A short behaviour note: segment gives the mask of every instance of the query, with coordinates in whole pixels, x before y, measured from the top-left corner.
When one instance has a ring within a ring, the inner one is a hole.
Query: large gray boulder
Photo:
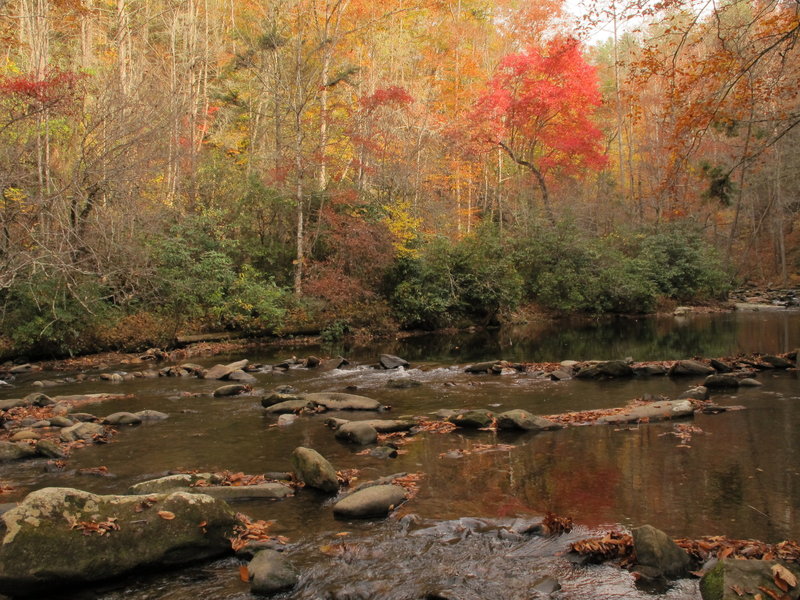
[[[659,578],[675,579],[688,575],[691,561],[689,555],[662,531],[649,525],[645,525],[632,530],[637,566],[636,570],[648,578],[654,579]]]
[[[474,429],[485,428],[492,424],[492,413],[483,409],[476,410],[471,410],[467,412],[451,416],[447,420],[459,427],[463,428]]]
[[[293,452],[291,456],[291,463],[295,474],[298,480],[302,481],[306,486],[316,488],[329,493],[336,492],[339,488],[339,484],[336,472],[331,463],[315,450],[303,447],[298,447]]]
[[[498,414],[496,417],[498,429],[532,431],[539,431],[559,428],[559,425],[545,418],[533,415],[529,412],[522,409],[514,409]]]
[[[738,388],[740,385],[740,379],[733,375],[729,374],[715,374],[713,375],[709,375],[705,380],[703,385],[707,388],[711,389],[734,388]]]
[[[789,591],[780,590],[776,585],[776,572],[781,580],[793,577],[800,582],[800,569],[795,565],[784,564],[774,560],[744,560],[724,559],[719,561],[716,565],[703,576],[700,582],[700,591],[703,600],[740,600],[744,598],[753,598],[760,594],[765,599],[773,596],[767,596],[765,590],[773,592],[775,597],[796,600],[800,597],[800,586],[787,586]],[[784,569],[788,570],[791,576],[785,575]]]
[[[379,360],[381,366],[385,369],[395,369],[403,367],[404,368],[408,367],[409,365],[408,361],[397,356],[388,354],[381,354]]]
[[[102,496],[67,488],[46,488],[29,494],[21,504],[2,515],[5,535],[0,546],[0,593],[15,596],[42,595],[67,586],[82,584],[118,576],[142,568],[160,568],[180,565],[230,552],[230,537],[235,521],[235,514],[226,503],[204,495],[178,492],[168,495],[152,495],[144,502],[141,496]]]
[[[251,592],[255,594],[272,594],[293,588],[299,580],[298,573],[287,559],[279,552],[267,549],[257,552],[248,566],[248,573],[251,585]]]
[[[14,443],[10,442],[0,441],[0,462],[10,461],[33,457],[37,454],[36,450],[28,444],[24,442]]]
[[[87,422],[82,422],[70,427],[63,428],[60,433],[61,440],[65,442],[70,442],[80,440],[90,440],[96,435],[101,435],[105,432],[105,428],[101,425],[97,423]]]
[[[218,364],[203,373],[203,378],[208,379],[215,379],[219,380],[228,378],[228,376],[234,372],[245,368],[249,362],[246,358],[243,360],[225,365]]]
[[[368,487],[352,493],[335,504],[333,510],[335,516],[345,518],[359,518],[384,517],[406,499],[406,489],[397,485],[389,484]]]

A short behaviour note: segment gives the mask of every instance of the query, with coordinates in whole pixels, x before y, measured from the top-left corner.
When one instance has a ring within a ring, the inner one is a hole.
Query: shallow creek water
[[[265,472],[289,470],[290,451],[300,445],[316,448],[339,469],[358,468],[360,482],[401,471],[424,473],[418,496],[387,521],[339,522],[332,517],[331,499],[306,489],[283,501],[237,503],[235,508],[253,518],[276,520],[273,532],[291,538],[287,550],[303,574],[298,588],[278,598],[353,600],[363,598],[410,600],[439,597],[466,600],[535,598],[532,586],[544,576],[556,576],[563,588],[554,597],[577,600],[648,597],[654,592],[637,588],[631,575],[608,566],[574,567],[560,554],[574,541],[613,527],[634,527],[648,522],[674,537],[725,536],[773,541],[800,537],[800,440],[800,385],[796,372],[762,372],[763,387],[714,395],[719,404],[745,405],[747,410],[694,418],[701,430],[682,448],[670,422],[627,428],[581,427],[535,434],[456,433],[418,435],[397,459],[383,460],[355,454],[362,449],[338,442],[322,422],[331,415],[349,419],[374,418],[374,413],[310,415],[280,429],[260,408],[261,395],[214,399],[209,394],[223,383],[189,378],[138,379],[120,384],[100,382],[45,388],[47,395],[109,392],[135,396],[80,408],[100,416],[123,410],[157,409],[171,414],[167,421],[119,430],[112,443],[74,451],[68,469],[107,466],[111,477],[44,472],[45,460],[0,465],[0,480],[18,490],[2,499],[10,503],[43,486],[69,486],[99,493],[124,493],[131,484],[176,470]],[[662,360],[752,352],[779,353],[800,347],[800,313],[737,313],[673,318],[655,318],[423,337],[367,347],[301,348],[249,352],[250,362],[272,364],[290,356],[343,354],[352,362],[348,368],[325,373],[303,369],[255,374],[261,391],[289,384],[303,391],[344,391],[347,386],[393,407],[388,416],[419,415],[445,408],[525,409],[537,415],[619,406],[646,393],[675,397],[701,380],[658,378],[603,382],[581,381],[549,382],[525,375],[479,376],[464,374],[463,366],[481,360],[548,361],[625,358]],[[70,598],[137,599],[251,598],[248,586],[239,579],[238,559],[229,558],[176,572],[147,575],[74,594]],[[573,517],[578,526],[571,534],[554,538],[507,539],[500,530],[517,518],[537,519],[548,511]],[[20,397],[34,391],[31,382],[65,374],[37,373],[16,379],[13,388],[0,390],[0,398]],[[372,369],[381,352],[397,354],[412,362],[412,368],[402,373]],[[685,580],[657,593],[673,599],[699,599],[696,581]],[[407,389],[388,389],[389,378],[414,377],[424,385]],[[468,453],[475,445],[500,442],[511,447],[502,451]],[[244,357],[236,355],[191,360],[208,366]],[[147,365],[109,366],[103,371],[140,369]],[[339,551],[323,553],[322,548],[333,545]]]

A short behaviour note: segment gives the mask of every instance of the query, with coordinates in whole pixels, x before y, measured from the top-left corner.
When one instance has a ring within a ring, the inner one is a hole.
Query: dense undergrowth
[[[146,253],[134,276],[113,278],[41,272],[29,274],[2,292],[2,331],[0,353],[4,356],[44,357],[108,350],[137,351],[154,346],[171,346],[179,332],[233,330],[253,336],[319,333],[329,342],[358,331],[376,336],[402,330],[496,324],[510,319],[520,307],[533,304],[550,313],[652,313],[663,301],[700,302],[723,298],[730,289],[731,277],[717,253],[689,223],[674,223],[655,230],[622,232],[604,236],[591,235],[569,223],[534,226],[523,232],[505,232],[488,223],[458,241],[443,237],[418,237],[400,252],[348,237],[326,247],[322,243],[316,260],[310,267],[304,295],[297,296],[290,291],[291,262],[285,257],[248,251],[246,239],[237,241],[216,234],[215,224],[207,219],[194,219],[175,226],[166,234],[148,240]]]

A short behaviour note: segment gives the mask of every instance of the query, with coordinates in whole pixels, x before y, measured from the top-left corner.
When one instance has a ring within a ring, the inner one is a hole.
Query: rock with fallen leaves
[[[700,589],[703,600],[739,600],[743,598],[762,598],[762,600],[796,600],[800,595],[800,587],[798,587],[798,579],[800,572],[796,565],[784,564],[774,560],[746,560],[722,559],[709,571],[700,580]]]
[[[498,429],[510,430],[539,431],[553,429],[557,429],[561,426],[554,422],[541,417],[532,415],[530,412],[520,409],[515,409],[501,413],[496,416]]]
[[[298,480],[311,487],[330,493],[338,491],[339,485],[336,472],[331,463],[315,450],[303,447],[297,447],[291,455],[291,461],[294,472]]]
[[[646,525],[633,529],[632,534],[636,563],[635,570],[648,579],[674,579],[686,576],[689,572],[691,561],[689,555],[662,531],[655,528],[650,525]]]
[[[16,597],[48,594],[54,590],[119,576],[144,567],[160,568],[176,566],[230,552],[230,538],[236,523],[235,514],[226,503],[206,495],[179,493],[151,495],[143,500],[142,496],[103,496],[68,488],[45,488],[29,494],[18,506],[0,516],[6,533],[0,545],[0,593]]]

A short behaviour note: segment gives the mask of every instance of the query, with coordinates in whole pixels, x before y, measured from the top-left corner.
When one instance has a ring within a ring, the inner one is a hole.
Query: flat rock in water
[[[218,364],[207,370],[203,374],[203,378],[208,379],[225,379],[232,373],[235,371],[240,370],[245,368],[249,362],[246,358],[243,360],[225,365]]]
[[[769,355],[761,356],[761,360],[766,363],[777,369],[788,369],[794,366],[791,362],[783,358],[777,356]]]
[[[40,455],[48,458],[59,459],[64,459],[67,455],[58,443],[50,439],[43,439],[36,442],[36,452]]]
[[[249,391],[249,386],[242,384],[231,384],[220,387],[214,390],[213,395],[215,397],[228,397],[238,395],[243,393]]]
[[[694,405],[687,399],[682,400],[662,401],[640,406],[633,407],[623,413],[601,417],[597,422],[599,424],[616,424],[666,420],[684,417],[688,417],[694,415]]]
[[[537,431],[541,430],[556,429],[560,427],[558,424],[541,417],[532,415],[530,412],[520,409],[514,409],[496,415],[497,425],[499,429],[512,430]]]
[[[705,380],[703,385],[707,388],[719,389],[724,388],[738,388],[740,384],[740,379],[730,374],[715,374],[713,375],[709,375]]]
[[[330,371],[338,369],[349,364],[349,363],[345,358],[341,357],[330,358],[332,359],[323,360],[317,368],[322,371]]]
[[[381,404],[376,400],[366,397],[352,394],[332,392],[330,393],[311,393],[302,395],[301,399],[323,407],[329,410],[356,410],[377,411],[382,409]]]
[[[401,504],[406,499],[406,490],[401,486],[390,484],[368,487],[350,494],[335,504],[333,510],[335,516],[343,518],[359,518],[384,517],[392,510]]]
[[[229,380],[239,382],[237,383],[252,384],[257,383],[258,379],[249,373],[239,369],[229,374],[227,378]]]
[[[298,573],[287,559],[282,554],[274,550],[261,550],[255,554],[248,566],[248,574],[251,586],[251,592],[255,594],[272,594],[293,588],[299,581]]]
[[[0,462],[18,460],[32,457],[37,455],[36,450],[28,444],[24,442],[15,443],[3,441],[0,441]]]
[[[705,386],[696,386],[684,392],[678,396],[678,399],[693,399],[703,401],[709,399],[709,389]]]
[[[235,514],[227,504],[206,495],[177,492],[169,495],[156,495],[144,506],[141,496],[102,496],[67,488],[44,488],[28,495],[21,504],[1,516],[6,533],[0,545],[0,593],[16,596],[49,594],[58,589],[116,577],[138,569],[171,567],[210,558],[230,552],[230,537],[236,522]]]
[[[295,423],[298,419],[298,415],[291,413],[283,413],[285,414],[280,414],[277,421],[277,425],[280,427],[286,427],[291,425]]]
[[[62,429],[60,433],[60,437],[62,441],[68,442],[80,440],[90,440],[96,435],[101,435],[105,432],[105,428],[101,424],[90,422],[82,422],[72,426]]]
[[[675,362],[669,370],[669,376],[702,376],[711,375],[716,372],[713,368],[695,360],[681,360]]]
[[[497,360],[493,360],[495,361],[490,361],[478,363],[469,366],[465,368],[465,372],[475,374],[486,373],[491,372],[494,366],[502,362],[503,361]]]
[[[366,424],[374,428],[379,433],[391,433],[411,430],[416,425],[415,421],[396,419],[398,420],[391,420],[372,419],[357,422]],[[346,424],[342,423],[339,426]]]
[[[240,486],[199,486],[186,489],[191,493],[197,493],[206,494],[220,500],[229,501],[260,499],[281,499],[294,495],[294,489],[288,485],[277,483],[263,483],[263,484]]]
[[[657,376],[661,376],[666,375],[668,371],[667,368],[662,365],[637,365],[633,366],[634,375],[641,377]]]
[[[632,530],[637,566],[636,570],[649,578],[654,579],[662,577],[669,579],[674,579],[687,576],[689,571],[691,561],[688,554],[663,532],[649,525],[645,525]]]
[[[129,493],[137,495],[157,493],[165,493],[182,490],[194,485],[199,481],[207,482],[212,484],[218,481],[212,473],[196,473],[194,474],[179,474],[171,475],[138,483],[133,485],[129,489]]]
[[[336,472],[331,463],[315,450],[303,447],[298,447],[293,452],[291,456],[291,463],[295,474],[298,480],[306,484],[306,486],[315,488],[327,492],[336,492],[339,488],[339,484]]]
[[[760,387],[764,385],[757,380],[752,378],[744,378],[739,381],[740,387]]]
[[[133,414],[138,417],[141,421],[145,422],[160,421],[169,418],[169,414],[158,411],[147,409],[134,413]]]
[[[717,359],[710,359],[710,365],[719,373],[728,373],[733,371],[733,367],[726,363]]]
[[[406,368],[410,365],[406,360],[396,356],[388,354],[381,354],[379,359],[380,365],[385,369],[389,369]]]
[[[141,418],[134,414],[129,412],[118,412],[107,416],[102,421],[103,423],[113,425],[137,425],[142,423]]]
[[[492,424],[492,413],[486,410],[480,409],[482,410],[471,410],[461,414],[457,414],[450,417],[447,420],[459,427],[471,429],[477,429],[487,427]]]
[[[789,589],[785,592],[777,587],[775,582],[776,573],[785,575],[780,579],[793,577],[800,581],[800,570],[797,566],[773,560],[744,560],[722,559],[710,570],[703,576],[700,582],[700,592],[703,600],[740,600],[744,598],[754,598],[760,596],[765,600],[772,597],[793,600],[800,598],[800,587],[786,585]],[[775,594],[774,596],[767,595],[766,589]],[[790,575],[786,575],[784,570],[788,571]]]
[[[632,377],[634,374],[634,370],[627,362],[618,360],[606,361],[600,362],[583,367],[576,373],[575,377],[581,379],[592,379],[621,378]]]
[[[313,405],[303,398],[302,400],[289,400],[266,406],[265,411],[270,414],[282,414],[295,413],[303,409]]]
[[[335,433],[335,438],[361,445],[368,445],[376,442],[378,433],[374,427],[367,423],[360,421],[351,421],[340,426]]]

